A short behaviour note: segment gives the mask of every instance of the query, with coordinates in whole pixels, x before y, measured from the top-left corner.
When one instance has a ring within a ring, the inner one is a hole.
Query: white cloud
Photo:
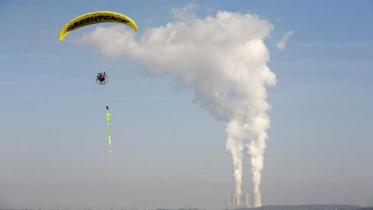
[[[289,31],[285,33],[280,40],[276,43],[276,47],[281,50],[284,50],[286,47],[286,45],[289,40],[294,34],[294,32],[293,31]]]
[[[105,55],[116,57],[126,56],[145,64],[151,74],[163,74],[167,73],[175,75],[182,84],[193,89],[195,93],[195,100],[209,111],[217,118],[227,122],[227,140],[226,147],[233,159],[236,194],[240,194],[242,185],[242,170],[243,150],[247,151],[250,157],[253,190],[255,199],[254,206],[261,206],[260,186],[264,152],[270,120],[267,113],[270,107],[267,101],[267,87],[275,85],[276,81],[275,74],[268,68],[269,52],[264,41],[272,30],[272,25],[265,20],[259,18],[255,15],[234,13],[219,10],[215,16],[211,16],[201,19],[190,13],[196,6],[188,6],[183,9],[174,11],[176,20],[163,26],[148,28],[137,40],[132,31],[122,26],[117,26],[108,28],[98,27],[92,32],[81,38],[84,43],[96,45]]]
[[[195,19],[196,17],[195,12],[199,7],[198,5],[194,3],[191,3],[181,8],[173,8],[172,11],[173,16],[178,20],[185,21],[187,21],[191,19]]]

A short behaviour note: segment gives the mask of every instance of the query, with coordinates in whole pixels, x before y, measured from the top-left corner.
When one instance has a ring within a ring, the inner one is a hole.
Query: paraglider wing
[[[86,13],[84,14],[74,18],[67,22],[60,31],[60,41],[63,41],[67,34],[68,34],[72,31],[81,27],[94,24],[105,22],[115,22],[129,25],[134,31],[138,30],[136,23],[130,18],[123,14],[111,11],[96,11],[98,12]]]

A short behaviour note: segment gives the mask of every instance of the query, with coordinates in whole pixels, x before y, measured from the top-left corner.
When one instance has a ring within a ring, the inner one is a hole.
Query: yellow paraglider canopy
[[[70,20],[70,21],[66,23],[60,31],[60,41],[63,41],[67,34],[76,29],[85,26],[98,23],[107,22],[116,22],[126,24],[130,26],[134,31],[138,30],[136,23],[130,18],[123,14],[111,11],[95,11],[97,12],[87,13],[83,14]]]

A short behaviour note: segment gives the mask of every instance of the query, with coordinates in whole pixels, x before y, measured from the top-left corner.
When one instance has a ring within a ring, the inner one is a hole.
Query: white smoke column
[[[175,75],[181,83],[193,89],[195,93],[195,100],[213,114],[216,118],[227,122],[226,132],[227,136],[226,149],[230,152],[233,162],[235,185],[235,195],[241,199],[242,178],[243,152],[246,148],[250,158],[254,197],[254,206],[261,206],[261,195],[260,191],[261,173],[263,169],[263,158],[267,136],[266,131],[269,127],[270,121],[267,113],[270,107],[266,101],[267,95],[267,87],[276,84],[275,74],[266,66],[269,59],[269,53],[265,45],[264,40],[269,34],[272,28],[271,24],[254,15],[234,13],[223,11],[219,11],[216,16],[200,19],[192,15],[179,17],[186,12],[183,10],[175,21],[162,26],[146,29],[144,34],[137,39],[132,31],[126,27],[118,26],[107,28],[99,27],[94,31],[84,36],[82,42],[96,45],[106,55],[115,57],[126,56],[145,64],[150,72],[154,74],[170,73]]]

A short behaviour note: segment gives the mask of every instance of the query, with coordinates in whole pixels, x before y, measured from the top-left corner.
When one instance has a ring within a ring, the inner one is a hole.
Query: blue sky
[[[173,20],[171,9],[185,6],[192,1],[126,1],[2,1],[0,3],[0,61],[1,65],[0,92],[1,137],[0,144],[0,207],[28,208],[89,208],[102,207],[124,208],[154,206],[184,207],[191,206],[221,209],[227,205],[233,186],[231,159],[224,148],[225,136],[223,122],[216,121],[208,112],[192,101],[194,92],[177,84],[172,76],[154,77],[148,74],[141,65],[133,61],[104,59],[94,50],[74,43],[82,34],[95,29],[91,27],[72,33],[64,43],[58,41],[58,31],[67,20],[81,13],[98,10],[113,10],[122,12],[135,19],[142,33],[146,28],[163,25]],[[277,74],[278,84],[269,90],[269,100],[272,106],[270,114],[272,120],[266,156],[262,188],[264,204],[335,203],[348,203],[360,205],[373,205],[373,175],[371,151],[373,144],[370,128],[373,122],[372,101],[373,5],[371,1],[253,1],[193,1],[198,5],[197,16],[214,15],[218,10],[255,14],[272,23],[274,28],[266,43],[271,53],[269,67]],[[105,134],[104,108],[107,104],[112,108],[113,154],[108,155]],[[110,73],[110,84],[99,88],[94,80],[95,75],[104,68]],[[291,31],[295,33],[283,51],[276,49],[275,45],[285,32]]]

